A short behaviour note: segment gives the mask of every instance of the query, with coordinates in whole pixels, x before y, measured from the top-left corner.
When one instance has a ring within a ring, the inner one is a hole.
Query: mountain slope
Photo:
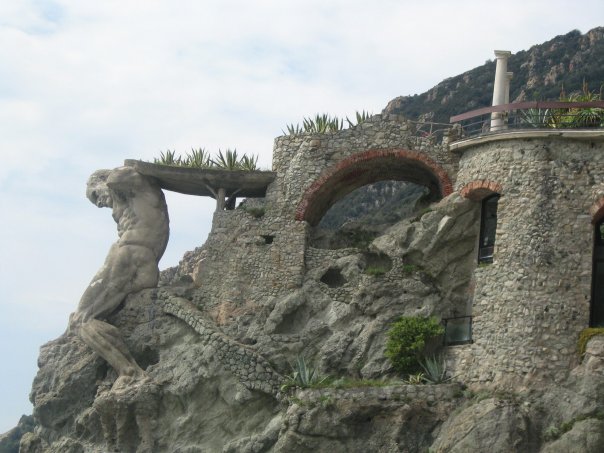
[[[512,55],[509,60],[508,69],[514,73],[510,88],[510,99],[514,102],[526,100],[554,100],[558,98],[562,88],[569,92],[580,90],[584,79],[592,90],[599,90],[604,81],[604,27],[598,27],[582,35],[577,29],[548,41]],[[383,113],[398,113],[415,120],[421,114],[434,112],[434,121],[448,123],[451,116],[463,112],[491,105],[495,67],[495,61],[489,60],[483,65],[456,76],[444,80],[425,93],[398,97],[389,102]]]

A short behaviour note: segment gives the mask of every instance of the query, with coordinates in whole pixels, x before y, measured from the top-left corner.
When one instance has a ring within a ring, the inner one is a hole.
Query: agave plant
[[[358,112],[358,111],[355,112],[356,116],[356,124],[351,121],[347,116],[346,120],[350,128],[351,127],[358,125],[362,123],[372,116],[372,114],[363,110],[362,112]]]
[[[227,148],[223,154],[222,150],[219,150],[216,158],[212,160],[213,165],[219,168],[229,170],[236,170],[240,169],[240,165],[236,149],[231,150]]]
[[[281,389],[285,389],[293,387],[306,388],[320,384],[325,381],[328,377],[321,377],[317,372],[316,368],[308,366],[303,356],[298,356],[295,362],[290,365],[292,369],[292,374],[287,377],[285,383]]]
[[[336,116],[332,117],[327,114],[316,114],[314,118],[309,117],[303,119],[303,126],[305,132],[316,133],[326,133],[331,132],[338,131],[343,129],[343,121]]]
[[[423,369],[425,373],[423,377],[424,381],[430,384],[439,384],[444,383],[452,379],[447,376],[447,371],[446,362],[443,356],[433,356],[431,357],[427,357],[423,360],[420,360],[420,365]]]
[[[257,170],[257,167],[258,155],[254,155],[248,156],[247,154],[243,154],[239,162],[240,169],[247,171],[252,171]]]
[[[520,111],[520,121],[523,125],[527,125],[531,127],[537,128],[548,127],[550,114],[550,109],[542,109],[533,108],[529,109]]]
[[[197,149],[192,148],[191,154],[187,154],[187,156],[184,162],[184,166],[198,168],[207,168],[212,166],[212,163],[210,155],[211,154],[201,147]]]
[[[155,158],[154,163],[165,165],[176,166],[181,165],[182,161],[180,156],[176,157],[175,151],[172,151],[168,149],[165,153],[160,151],[160,158]]]
[[[294,125],[293,123],[291,124],[286,125],[287,132],[282,130],[285,136],[286,135],[298,135],[304,133],[304,129],[298,124]]]
[[[336,116],[331,116],[327,114],[317,114],[313,117],[303,118],[302,126],[299,124],[290,124],[286,125],[286,131],[282,131],[286,135],[296,135],[304,133],[326,133],[338,131],[344,129],[344,121]],[[346,116],[346,121],[349,127],[352,127],[366,121],[372,114],[363,110],[362,112],[356,112],[356,124]]]

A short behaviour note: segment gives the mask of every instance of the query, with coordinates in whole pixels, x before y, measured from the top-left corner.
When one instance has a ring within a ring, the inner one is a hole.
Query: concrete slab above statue
[[[276,178],[276,173],[271,171],[237,171],[214,169],[179,167],[157,164],[129,159],[124,161],[124,165],[133,168],[141,174],[146,176],[153,177],[161,188],[185,194],[215,197],[215,192],[220,188],[225,190],[224,195],[228,197],[235,195],[239,197],[264,197],[268,186]]]
[[[169,221],[167,207],[163,193],[155,181],[142,175],[130,167],[120,167],[113,170],[98,170],[88,179],[86,196],[97,207],[112,207],[113,217],[116,222],[119,238],[111,247],[103,265],[94,277],[82,296],[76,311],[71,317],[69,330],[77,332],[82,340],[109,363],[118,373],[123,383],[144,377],[144,372],[138,365],[128,350],[117,328],[105,322],[106,317],[116,310],[128,295],[157,285],[159,277],[158,264],[166,248],[169,236]]]

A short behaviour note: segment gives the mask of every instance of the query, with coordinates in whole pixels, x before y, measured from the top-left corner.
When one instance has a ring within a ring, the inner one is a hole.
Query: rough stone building
[[[179,266],[162,272],[160,283],[129,294],[105,320],[123,339],[125,348],[148,378],[122,386],[114,369],[70,331],[43,346],[31,394],[36,428],[20,441],[23,453],[103,451],[344,452],[387,451],[557,451],[603,451],[602,380],[604,373],[604,339],[598,335],[588,343],[583,361],[577,353],[577,337],[587,326],[604,326],[604,129],[512,128],[509,104],[480,110],[486,117],[475,134],[464,125],[441,125],[408,119],[385,111],[345,130],[323,134],[301,133],[275,139],[272,171],[248,172],[170,167],[126,160],[127,172],[152,178],[153,187],[216,198],[217,206],[207,243],[184,256]],[[321,247],[312,239],[329,208],[357,188],[383,180],[409,181],[427,188],[411,216],[392,223],[376,237],[341,247]],[[400,316],[435,316],[446,324],[445,351],[449,371],[456,383],[425,386],[401,381],[384,353],[388,329]],[[293,361],[307,357],[322,375],[334,379],[327,388],[288,391]],[[494,85],[506,86],[501,70]],[[337,387],[348,378],[355,388]],[[236,197],[247,199],[236,208]]]
[[[331,205],[354,189],[381,180],[405,180],[427,186],[434,201],[456,192],[473,202],[477,211],[489,196],[500,195],[495,204],[494,250],[488,263],[478,263],[480,220],[475,224],[476,246],[470,259],[475,263],[466,290],[471,293],[469,299],[435,311],[441,318],[463,315],[472,317],[472,343],[448,347],[449,365],[465,382],[515,384],[542,376],[561,380],[576,363],[576,341],[581,330],[589,326],[593,286],[600,284],[594,274],[594,241],[604,213],[604,133],[600,129],[577,131],[515,131],[503,130],[467,139],[459,139],[455,128],[446,131],[442,141],[417,134],[418,124],[394,115],[382,114],[347,130],[325,134],[303,134],[276,138],[273,159],[274,181],[268,185],[266,197],[253,200],[264,212],[258,217],[243,209],[215,212],[213,228],[199,264],[192,272],[195,281],[209,289],[204,304],[237,306],[254,303],[265,297],[283,294],[301,285],[305,273],[337,258],[343,251],[314,249],[308,245],[309,230],[316,225]],[[325,289],[334,297],[346,300],[346,283]],[[393,258],[389,278],[394,281],[406,259]],[[229,235],[237,236],[239,243],[235,248],[229,241]]]

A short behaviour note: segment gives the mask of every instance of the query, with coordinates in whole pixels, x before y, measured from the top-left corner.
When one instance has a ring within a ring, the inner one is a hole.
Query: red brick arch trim
[[[590,213],[592,217],[592,223],[595,224],[597,223],[604,218],[604,197],[602,197],[592,205],[590,209]]]
[[[489,196],[493,194],[502,194],[502,187],[500,183],[484,179],[482,180],[475,180],[468,183],[461,188],[459,192],[465,198],[475,201],[480,201]]]
[[[433,193],[438,192],[437,196],[444,197],[452,193],[453,189],[450,177],[442,167],[425,154],[414,151],[399,149],[387,149],[383,150],[370,150],[356,154],[344,159],[326,170],[317,178],[305,192],[295,212],[295,219],[301,221],[307,221],[313,225],[317,223],[331,205],[345,194],[363,185],[387,179],[399,179],[429,186]]]

